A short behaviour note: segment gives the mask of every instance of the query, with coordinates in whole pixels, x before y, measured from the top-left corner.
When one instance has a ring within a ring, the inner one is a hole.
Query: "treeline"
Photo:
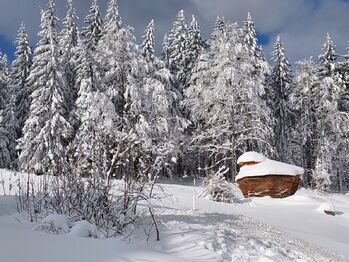
[[[9,66],[5,55],[1,55],[0,70],[0,167],[20,170],[39,175],[46,174],[56,176],[72,172],[77,176],[97,176],[101,178],[147,179],[157,176],[204,176],[225,166],[230,170],[226,175],[233,180],[237,174],[236,159],[243,152],[253,150],[283,161],[303,166],[306,170],[303,182],[304,186],[326,190],[343,191],[349,189],[349,142],[349,55],[338,55],[328,33],[318,61],[307,59],[298,63],[295,72],[290,69],[280,37],[275,41],[272,66],[268,63],[257,40],[254,23],[249,13],[241,26],[226,21],[221,17],[217,18],[214,30],[209,39],[202,39],[197,19],[193,16],[189,25],[183,11],[179,11],[171,29],[164,37],[162,54],[158,57],[154,51],[154,20],[146,28],[142,43],[138,47],[131,27],[123,24],[119,14],[116,0],[109,0],[106,14],[102,19],[97,0],[93,0],[83,27],[79,28],[72,0],[67,0],[67,14],[59,27],[54,2],[50,0],[46,8],[41,11],[40,40],[32,52],[24,24],[20,26],[16,43],[15,59]]]

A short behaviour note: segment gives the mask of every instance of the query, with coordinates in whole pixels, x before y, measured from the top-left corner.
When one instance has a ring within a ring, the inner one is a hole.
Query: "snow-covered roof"
[[[268,159],[266,159],[266,160],[254,165],[246,166],[241,167],[239,172],[236,178],[236,181],[244,177],[260,176],[273,175],[287,175],[291,176],[302,175],[304,174],[304,169],[300,167],[280,162]]]
[[[261,154],[256,152],[251,151],[243,154],[238,158],[237,163],[238,164],[248,162],[261,162],[266,160],[266,158],[265,156]]]

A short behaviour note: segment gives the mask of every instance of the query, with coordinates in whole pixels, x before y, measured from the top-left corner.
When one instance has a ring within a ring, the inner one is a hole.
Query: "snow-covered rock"
[[[258,176],[273,175],[285,175],[290,176],[303,175],[304,173],[304,169],[300,167],[280,162],[268,159],[266,159],[266,160],[260,163],[254,165],[244,166],[240,168],[240,171],[236,178],[236,181],[244,177]]]
[[[335,215],[335,208],[334,204],[329,202],[326,202],[322,204],[315,210],[322,213],[325,213],[331,215]]]
[[[237,164],[249,162],[257,162],[257,163],[265,161],[267,158],[263,155],[259,153],[252,151],[242,154],[239,158],[238,157]]]
[[[35,230],[40,231],[44,231],[44,232],[56,234],[67,233],[69,232],[70,224],[67,216],[63,215],[55,214],[51,214],[44,218],[39,225]]]
[[[93,225],[87,221],[79,221],[74,225],[69,233],[69,235],[71,235],[79,237],[83,237],[87,238],[96,236],[97,234],[97,230],[96,226]]]

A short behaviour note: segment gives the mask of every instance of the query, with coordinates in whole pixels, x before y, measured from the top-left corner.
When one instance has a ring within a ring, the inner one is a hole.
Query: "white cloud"
[[[293,61],[301,59],[305,57],[313,56],[315,60],[320,53],[324,40],[325,42],[325,34],[329,32],[337,47],[337,51],[342,54],[346,52],[347,42],[349,39],[349,21],[348,17],[349,9],[349,4],[343,1],[335,0],[323,1],[321,5],[313,12],[311,16],[302,17],[301,19],[295,20],[286,27],[280,32],[289,54]]]
[[[326,32],[330,32],[338,48],[339,52],[343,53],[349,39],[349,21],[348,17],[349,9],[349,3],[342,0],[233,0],[217,0],[213,1],[209,0],[190,0],[196,7],[207,22],[213,20],[219,14],[224,15],[227,20],[240,22],[245,19],[247,12],[251,12],[253,18],[258,32],[265,34],[272,35],[273,38],[269,45],[263,48],[268,58],[272,50],[272,46],[277,34],[280,34],[285,44],[287,53],[291,61],[295,61],[306,57],[319,55]]]
[[[157,40],[159,49],[164,33],[168,30],[175,17],[176,12],[180,9],[185,9],[187,16],[190,17],[191,13],[195,13],[198,17],[204,36],[210,35],[215,19],[218,14],[225,16],[228,21],[244,21],[249,10],[255,22],[258,32],[276,37],[279,32],[285,43],[286,51],[292,62],[304,57],[315,56],[319,55],[326,31],[330,32],[340,52],[344,52],[349,36],[349,20],[347,16],[349,12],[349,3],[343,0],[174,0],[119,0],[121,16],[125,22],[135,27],[135,31],[139,41],[145,27],[151,18],[155,18],[157,30]],[[48,0],[0,0],[0,34],[6,36],[11,42],[15,39],[17,28],[22,20],[27,24],[32,44],[34,45],[37,39],[36,34],[39,28],[40,12],[39,6],[44,7]],[[81,22],[86,14],[91,0],[74,0]],[[56,0],[59,17],[64,16],[65,0]],[[271,44],[264,47],[266,55],[270,58]],[[100,0],[101,10],[105,10],[107,0]]]

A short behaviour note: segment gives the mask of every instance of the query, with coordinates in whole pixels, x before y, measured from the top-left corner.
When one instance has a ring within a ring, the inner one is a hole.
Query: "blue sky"
[[[124,22],[134,27],[136,36],[139,43],[144,29],[151,19],[155,18],[157,47],[159,51],[164,33],[169,30],[178,10],[184,9],[189,21],[192,13],[196,16],[202,29],[203,36],[208,37],[212,31],[214,22],[217,15],[222,15],[229,21],[241,23],[250,11],[255,22],[259,38],[268,59],[272,50],[272,45],[278,33],[285,43],[287,55],[292,62],[311,56],[317,57],[322,47],[326,32],[330,32],[339,52],[344,54],[349,38],[349,0],[119,0],[120,12]],[[35,46],[37,39],[36,34],[39,28],[40,8],[46,6],[47,0],[1,0],[0,17],[0,49],[12,59],[14,49],[13,42],[16,36],[17,28],[22,20],[26,23],[29,31],[31,44]],[[81,22],[86,15],[90,4],[90,0],[73,0]],[[65,0],[56,0],[57,10],[60,17],[64,16]],[[108,0],[99,0],[103,15]]]

